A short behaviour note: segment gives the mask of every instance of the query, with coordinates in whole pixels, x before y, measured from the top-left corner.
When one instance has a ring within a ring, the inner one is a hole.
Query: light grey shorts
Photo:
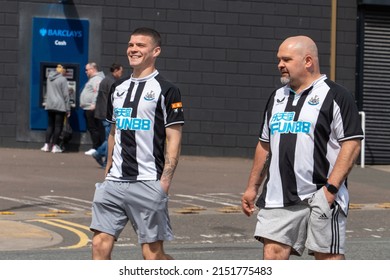
[[[324,189],[319,189],[307,202],[303,202],[299,204],[282,208],[264,208],[259,211],[257,218],[258,221],[256,227],[254,237],[262,243],[264,238],[288,245],[293,248],[292,254],[302,255],[305,247],[309,250],[309,254],[315,252],[337,254],[344,254],[346,229],[346,216],[336,202],[330,208],[325,196]]]
[[[168,212],[168,197],[161,187],[160,181],[143,181],[125,182],[107,181],[107,180],[102,183],[97,183],[92,206],[92,215],[91,230],[103,232],[112,235],[117,239],[129,220],[138,236],[138,241],[140,244],[147,243],[152,243],[158,241],[173,240],[173,235]]]

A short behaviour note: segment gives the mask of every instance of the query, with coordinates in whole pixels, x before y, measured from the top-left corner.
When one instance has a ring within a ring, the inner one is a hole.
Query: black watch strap
[[[333,185],[328,183],[327,181],[325,185],[328,191],[333,194],[337,194],[338,190],[338,189],[337,187]]]

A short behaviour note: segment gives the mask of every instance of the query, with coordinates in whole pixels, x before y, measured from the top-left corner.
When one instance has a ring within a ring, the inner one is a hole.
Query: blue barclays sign
[[[61,47],[61,52],[66,51],[61,55],[66,59],[68,55],[76,56],[81,55],[88,51],[88,43],[89,21],[85,20],[51,18],[33,18],[33,48],[44,56],[49,55],[53,52],[55,53]]]
[[[80,75],[80,69],[84,69],[84,65],[88,63],[89,43],[89,21],[84,19],[50,18],[34,17],[32,23],[31,67],[31,79],[30,83],[31,87],[30,102],[30,128],[40,130],[46,129],[47,125],[47,113],[44,109],[42,101],[45,91],[45,83],[48,73],[43,69],[51,69],[55,64],[71,65],[75,66],[73,74],[75,75],[73,83],[77,85],[75,87],[76,101],[79,94],[79,90],[87,82],[87,77],[84,72]],[[85,130],[85,123],[82,110],[76,107],[72,113],[72,120],[77,128],[81,131]]]

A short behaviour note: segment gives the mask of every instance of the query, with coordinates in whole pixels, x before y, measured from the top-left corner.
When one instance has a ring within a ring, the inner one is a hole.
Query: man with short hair
[[[306,247],[318,259],[344,259],[345,249],[346,222],[348,210],[349,198],[347,187],[347,176],[353,167],[360,150],[360,143],[364,136],[360,123],[357,107],[352,96],[347,90],[320,73],[317,45],[307,36],[288,37],[280,46],[277,55],[281,81],[284,86],[274,91],[268,100],[253,163],[246,190],[242,197],[242,207],[245,214],[249,216],[254,212],[255,200],[261,184],[266,179],[260,196],[256,204],[260,209],[257,217],[258,221],[255,232],[255,238],[264,243],[263,254],[264,259],[289,259],[291,254],[301,255]]]
[[[158,32],[149,28],[137,28],[131,35],[128,43],[127,54],[133,73],[129,79],[118,81],[113,85],[108,103],[107,119],[111,124],[111,129],[108,141],[108,157],[105,182],[96,184],[95,196],[93,200],[91,229],[94,233],[92,244],[92,259],[110,259],[114,244],[129,220],[138,236],[138,241],[141,245],[144,259],[173,259],[170,255],[166,254],[163,247],[164,240],[173,240],[173,235],[168,212],[168,193],[179,158],[184,120],[180,91],[177,87],[161,76],[155,67],[155,62],[161,51],[161,38]]]
[[[92,148],[88,150],[85,154],[91,156],[96,150],[104,141],[101,136],[104,129],[99,119],[95,118],[95,113],[96,101],[100,82],[104,79],[104,73],[98,70],[98,65],[94,62],[89,62],[85,67],[86,74],[89,78],[82,91],[80,95],[80,106],[84,111],[86,120],[87,130],[89,131],[92,142]]]

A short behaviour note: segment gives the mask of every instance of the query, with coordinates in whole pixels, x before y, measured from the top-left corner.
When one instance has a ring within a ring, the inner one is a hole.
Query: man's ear
[[[305,64],[307,68],[311,68],[313,66],[314,60],[313,62],[313,57],[310,55],[306,55],[305,60]]]
[[[157,46],[159,47],[155,47],[153,53],[154,51],[153,56],[154,57],[156,57],[160,55],[161,51],[161,47]]]

